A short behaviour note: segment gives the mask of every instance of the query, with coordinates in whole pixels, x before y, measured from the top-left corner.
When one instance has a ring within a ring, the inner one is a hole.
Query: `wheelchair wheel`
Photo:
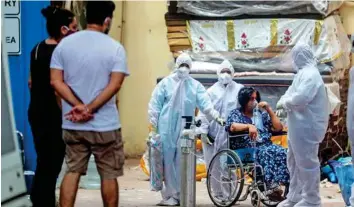
[[[254,190],[250,193],[251,197],[251,203],[253,207],[259,207],[261,202],[260,196],[261,198],[261,196],[258,190]]]
[[[227,149],[219,151],[211,160],[208,170],[207,179],[207,187],[209,196],[212,201],[216,206],[221,207],[228,207],[234,205],[238,200],[241,195],[243,189],[244,183],[244,175],[243,166],[241,161],[239,157],[234,151]]]

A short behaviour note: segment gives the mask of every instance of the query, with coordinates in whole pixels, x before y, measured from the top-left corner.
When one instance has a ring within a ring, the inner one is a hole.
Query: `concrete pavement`
[[[125,175],[119,179],[120,191],[120,207],[147,207],[154,206],[161,200],[160,193],[152,192],[149,189],[149,182],[145,181],[147,177],[143,173],[138,166],[140,160],[127,160],[125,167]],[[77,207],[98,207],[102,206],[100,191],[98,189],[98,185],[94,187],[94,190],[82,189],[88,187],[81,183],[81,188],[78,193],[76,204]],[[321,185],[321,195],[323,203],[323,207],[344,207],[345,205],[339,192],[339,186],[327,183]],[[201,182],[197,182],[197,206],[204,207],[214,206],[209,198],[205,183]],[[242,207],[251,207],[249,200],[236,205]],[[95,173],[94,168],[90,167],[89,174]],[[91,176],[83,177],[82,181],[86,181]]]

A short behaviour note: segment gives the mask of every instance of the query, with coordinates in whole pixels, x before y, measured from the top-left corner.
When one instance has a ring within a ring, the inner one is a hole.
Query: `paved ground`
[[[138,166],[139,162],[138,160],[128,160],[125,169],[125,176],[119,179],[120,191],[120,207],[146,207],[153,206],[160,201],[160,194],[149,190],[149,182],[145,181],[146,177],[142,172]],[[91,190],[85,189],[80,189],[77,198],[76,207],[98,207],[102,206],[100,194],[99,190],[95,190],[100,187],[97,185],[93,186],[91,184],[90,188],[96,188]],[[337,185],[327,184],[321,184],[321,195],[323,199],[323,207],[345,207]],[[206,207],[213,206],[208,196],[205,184],[202,182],[197,182],[197,206],[202,207]],[[96,172],[95,171],[94,166],[90,166],[89,175],[83,178],[82,181],[81,188],[88,188],[87,183],[92,183],[97,182]],[[249,200],[236,205],[242,207],[251,207]]]

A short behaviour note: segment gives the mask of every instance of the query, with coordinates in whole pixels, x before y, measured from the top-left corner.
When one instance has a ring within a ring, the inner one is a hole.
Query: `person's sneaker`
[[[158,206],[165,206],[165,205],[167,202],[168,201],[164,199],[162,200],[157,204],[155,205]]]
[[[175,199],[174,198],[170,198],[167,200],[162,200],[159,204],[158,202],[157,206],[179,206],[179,202]]]
[[[176,207],[177,206],[180,206],[180,200],[179,199],[175,199],[177,203]]]
[[[277,207],[294,207],[297,203],[290,201],[286,199],[286,200],[283,201],[279,203]]]
[[[215,197],[216,199],[223,203],[227,202],[228,200],[228,195],[225,195],[221,193],[220,194],[216,194]]]

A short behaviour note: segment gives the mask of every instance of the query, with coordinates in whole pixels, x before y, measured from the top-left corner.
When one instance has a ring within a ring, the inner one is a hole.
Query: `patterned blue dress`
[[[256,151],[257,162],[263,167],[265,176],[265,181],[268,187],[274,184],[289,184],[289,173],[287,167],[287,150],[281,146],[275,145],[271,142],[271,127],[272,125],[270,117],[268,113],[264,111],[260,111],[263,123],[263,129],[258,129],[259,135],[261,142],[257,142],[257,153]],[[246,116],[237,109],[233,109],[230,113],[227,120],[226,127],[226,131],[229,131],[232,123],[252,124],[252,119]],[[230,148],[234,150],[242,148],[252,148],[250,136],[245,136],[237,139],[230,140]]]

